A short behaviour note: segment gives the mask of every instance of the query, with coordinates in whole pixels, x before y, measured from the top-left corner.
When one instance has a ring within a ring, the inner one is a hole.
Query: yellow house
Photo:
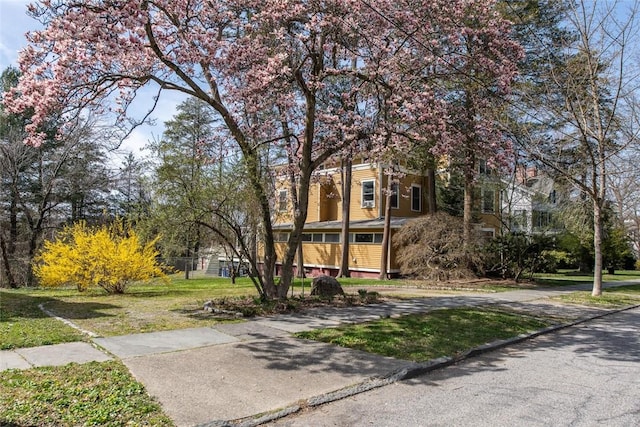
[[[383,165],[376,163],[354,163],[352,170],[349,234],[349,268],[351,277],[378,277],[380,273],[387,183],[389,178]],[[305,271],[312,276],[322,274],[337,275],[341,261],[341,230],[343,222],[342,213],[343,197],[341,187],[342,176],[340,167],[329,167],[318,171],[317,178],[310,188],[307,220],[304,227],[302,249],[303,262]],[[392,186],[391,209],[391,237],[407,220],[426,214],[427,177],[420,174],[405,171]],[[292,227],[292,205],[287,182],[276,183],[276,218],[274,224],[277,256],[279,261],[283,259],[286,242]],[[387,269],[389,275],[394,276],[399,273],[393,246],[390,244]],[[281,264],[277,262],[277,273]]]

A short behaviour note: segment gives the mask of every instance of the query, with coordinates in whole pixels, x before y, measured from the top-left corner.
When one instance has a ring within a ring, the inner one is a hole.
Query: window
[[[371,233],[354,233],[354,243],[373,243],[373,234]]]
[[[486,160],[480,160],[478,165],[478,169],[479,175],[484,176],[489,176],[492,174],[492,170],[488,165]]]
[[[340,243],[340,234],[338,233],[325,233],[324,237],[325,239],[323,240],[327,243]]]
[[[359,244],[370,243],[381,243],[383,238],[383,233],[350,233],[350,242]]]
[[[340,233],[302,233],[302,242],[306,242],[323,243],[323,242],[330,243],[340,243]],[[286,234],[288,238],[288,233],[280,233],[282,234]]]
[[[532,218],[533,228],[536,229],[548,228],[548,227],[552,226],[552,220],[553,220],[551,212],[542,211],[534,210],[532,213]]]
[[[481,228],[479,231],[480,236],[479,236],[482,240],[487,241],[492,240],[495,236],[495,229],[487,228]]]
[[[375,180],[370,180],[368,181],[362,181],[362,207],[367,208],[373,208],[375,205]]]
[[[495,191],[487,189],[482,189],[481,198],[481,205],[482,213],[495,213]]]
[[[274,241],[277,242],[287,242],[289,237],[289,233],[283,232],[279,232],[281,233],[275,233],[274,237]]]
[[[421,203],[421,187],[417,185],[412,185],[411,188],[411,210],[417,212],[421,212],[422,208]]]
[[[396,209],[400,208],[399,207],[399,184],[394,182],[391,186],[391,193],[392,191],[391,198],[391,208]]]
[[[278,210],[281,211],[286,211],[287,209],[287,190],[281,190],[279,191],[278,204]]]
[[[521,231],[527,229],[527,210],[514,210],[512,217],[512,223],[511,227],[512,231]]]

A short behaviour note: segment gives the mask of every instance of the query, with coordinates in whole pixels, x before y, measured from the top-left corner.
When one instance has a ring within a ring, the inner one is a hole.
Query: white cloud
[[[0,0],[0,69],[3,70],[10,65],[17,65],[18,51],[27,45],[25,33],[29,31],[36,30],[41,28],[41,24],[36,20],[27,15],[26,5],[31,2],[27,0]]]
[[[30,31],[42,29],[41,23],[27,15],[27,6],[32,0],[0,0],[0,72],[10,66],[17,66],[18,52],[27,45],[25,34]],[[156,120],[156,126],[145,125],[138,128],[125,140],[120,148],[119,152],[132,152],[139,157],[144,146],[155,137],[160,138],[164,129],[163,123],[172,118],[175,113],[176,106],[186,98],[183,94],[166,92],[162,94],[155,110],[151,117]],[[153,98],[158,92],[153,86],[141,90],[130,112],[135,116],[139,118],[145,114],[152,106]]]

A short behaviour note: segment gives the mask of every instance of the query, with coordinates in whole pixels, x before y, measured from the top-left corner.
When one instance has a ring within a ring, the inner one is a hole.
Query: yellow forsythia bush
[[[55,241],[46,241],[42,250],[36,260],[34,272],[41,285],[53,287],[65,285],[76,285],[79,291],[83,291],[90,287],[101,287],[110,294],[123,293],[130,282],[148,280],[154,277],[164,277],[165,275],[157,261],[158,252],[154,248],[157,239],[146,244],[142,244],[136,232],[129,226],[123,226],[120,221],[115,221],[112,225],[92,228],[82,222],[63,228]]]

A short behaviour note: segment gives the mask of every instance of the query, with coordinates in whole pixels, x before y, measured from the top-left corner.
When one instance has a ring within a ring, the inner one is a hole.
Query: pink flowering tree
[[[222,121],[220,133],[234,141],[243,157],[248,181],[260,211],[264,252],[263,269],[257,287],[264,298],[284,298],[291,282],[293,262],[307,215],[308,193],[314,170],[331,156],[363,140],[380,149],[392,146],[402,149],[410,138],[433,138],[446,130],[447,100],[435,91],[433,74],[457,72],[445,57],[461,39],[478,30],[467,25],[465,13],[472,10],[478,25],[496,30],[486,32],[487,44],[500,45],[506,36],[499,34],[501,20],[492,11],[493,5],[485,0],[439,0],[428,2],[380,0],[333,0],[325,1],[259,0],[42,0],[29,9],[44,25],[44,30],[29,34],[30,45],[21,53],[20,65],[23,76],[17,89],[5,101],[14,112],[34,109],[27,142],[37,146],[43,138],[39,130],[49,111],[62,109],[69,119],[91,109],[113,116],[114,123],[128,131],[148,117],[145,113],[135,118],[129,108],[142,86],[154,86],[159,91],[178,91],[205,101]],[[274,281],[276,259],[272,222],[272,177],[279,173],[291,178],[296,197],[292,231],[284,257],[280,283]],[[279,153],[287,160],[277,168],[271,168],[270,153]],[[490,64],[478,55],[477,69]],[[149,114],[155,107],[155,98],[149,100]]]

